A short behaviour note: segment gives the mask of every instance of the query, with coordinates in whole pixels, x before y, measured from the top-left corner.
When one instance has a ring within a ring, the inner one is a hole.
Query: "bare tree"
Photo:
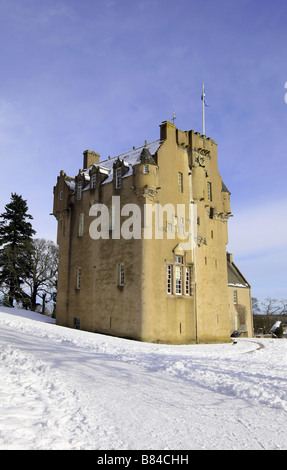
[[[262,307],[262,313],[266,315],[282,315],[287,314],[287,300],[285,299],[281,299],[267,298],[261,303]]]
[[[282,307],[281,314],[283,315],[287,315],[287,299],[280,299],[281,309]]]
[[[252,298],[252,313],[255,314],[260,314],[261,312],[261,310],[259,306],[259,302],[257,298],[253,297]]]
[[[42,313],[44,313],[45,303],[54,300],[56,293],[58,266],[58,246],[52,241],[41,238],[33,240],[33,246],[32,263],[29,275],[25,280],[26,288],[22,291],[23,295],[31,310],[35,310],[38,304],[37,300],[39,297],[42,301]]]

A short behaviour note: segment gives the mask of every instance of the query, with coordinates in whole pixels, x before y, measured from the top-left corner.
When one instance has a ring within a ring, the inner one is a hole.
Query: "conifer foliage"
[[[0,287],[2,291],[6,291],[11,308],[14,301],[19,302],[23,302],[23,292],[21,287],[25,280],[29,275],[31,267],[33,248],[33,241],[32,237],[35,233],[30,222],[33,218],[28,212],[27,202],[19,195],[12,193],[10,203],[5,206],[5,211],[0,216]]]

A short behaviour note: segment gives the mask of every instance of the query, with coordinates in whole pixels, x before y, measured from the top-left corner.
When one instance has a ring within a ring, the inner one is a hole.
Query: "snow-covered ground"
[[[48,317],[25,311],[0,307],[0,449],[48,449],[152,450],[235,449],[287,449],[287,339],[238,339],[237,344],[169,346],[143,343],[75,330],[57,326]]]

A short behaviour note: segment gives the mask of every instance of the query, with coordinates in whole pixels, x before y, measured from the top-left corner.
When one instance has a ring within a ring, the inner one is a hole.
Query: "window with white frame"
[[[173,266],[170,264],[168,264],[167,267],[167,292],[168,294],[172,294],[172,276]]]
[[[238,303],[238,299],[237,290],[234,290],[233,293],[233,300],[234,304],[237,304]]]
[[[125,280],[124,263],[119,263],[118,268],[118,285],[123,288]]]
[[[149,172],[149,165],[145,164],[147,165],[144,165],[144,172],[143,170],[144,174],[148,174]]]
[[[79,290],[80,290],[81,286],[81,269],[79,266],[76,270],[76,289]]]
[[[116,169],[116,189],[120,189],[122,185],[122,170],[120,167]]]
[[[171,295],[186,296],[192,296],[192,285],[191,281],[192,277],[192,266],[185,266],[185,257],[176,255],[174,258],[174,262],[167,263],[166,268],[166,283],[167,294]]]
[[[191,288],[190,277],[191,273],[190,272],[190,267],[186,267],[185,270],[185,295],[190,296],[191,292]]]
[[[82,194],[83,184],[82,182],[78,182],[77,187],[77,200],[81,200],[82,198]]]
[[[182,266],[176,265],[175,266],[175,294],[177,295],[181,295],[182,293]]]

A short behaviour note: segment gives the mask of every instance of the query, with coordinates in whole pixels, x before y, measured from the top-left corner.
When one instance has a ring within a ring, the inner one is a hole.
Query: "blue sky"
[[[287,4],[285,0],[204,0],[48,0],[0,0],[0,43],[1,47],[0,88],[0,212],[10,200],[11,192],[21,194],[27,201],[37,235],[56,241],[56,222],[51,215],[53,201],[53,187],[61,169],[73,177],[82,165],[83,150],[90,149],[99,152],[102,158],[117,154],[159,138],[159,126],[162,121],[171,119],[175,109],[177,128],[202,132],[202,103],[200,99],[203,80],[206,88],[206,134],[217,142],[220,174],[231,193],[233,218],[229,222],[229,251],[234,252],[234,259],[252,286],[252,295],[262,299],[269,297],[287,297],[286,183],[287,161],[287,104],[285,100],[287,76]]]

